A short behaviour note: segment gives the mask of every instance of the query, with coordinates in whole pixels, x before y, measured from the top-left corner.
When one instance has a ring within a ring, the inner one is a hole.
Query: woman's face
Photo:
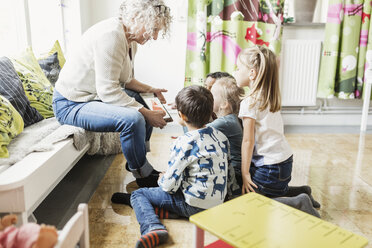
[[[141,28],[135,34],[133,41],[137,42],[139,44],[143,45],[148,41],[152,39],[157,41],[159,30],[158,28],[155,28],[153,32],[153,36],[150,35],[152,34],[146,33],[146,28],[145,26],[141,26]]]
[[[239,87],[241,87],[250,86],[251,80],[250,81],[250,76],[252,72],[249,68],[240,62],[240,60],[237,60],[237,69],[234,71],[233,76],[234,76]]]

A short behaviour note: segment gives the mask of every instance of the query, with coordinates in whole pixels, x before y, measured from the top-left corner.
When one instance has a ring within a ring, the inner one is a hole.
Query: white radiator
[[[320,62],[321,48],[321,40],[284,40],[282,46],[280,66],[280,84],[282,100],[282,106],[312,106],[316,105],[316,97]]]

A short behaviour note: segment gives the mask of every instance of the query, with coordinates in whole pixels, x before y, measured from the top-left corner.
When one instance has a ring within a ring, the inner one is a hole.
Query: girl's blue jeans
[[[277,197],[284,196],[288,191],[288,184],[291,180],[291,176],[293,160],[293,156],[280,163],[269,165],[265,165],[257,167],[251,164],[250,171],[251,177],[254,183],[258,186],[257,193],[259,193],[269,197]]]
[[[142,114],[135,109],[107,104],[100,101],[78,102],[71,101],[67,99],[54,89],[53,104],[53,109],[57,120],[62,124],[77,126],[89,131],[100,132],[119,132],[122,149],[124,155],[127,161],[130,170],[136,178],[146,177],[150,175],[153,170],[153,168],[146,159],[146,143],[150,138],[152,132],[152,128],[145,120]],[[140,103],[147,106],[138,93],[130,90],[125,90],[127,94],[135,98]]]
[[[271,198],[276,197],[284,196],[288,191],[288,184],[291,180],[291,176],[293,160],[293,156],[280,163],[268,165],[259,166],[255,166],[252,161],[250,168],[250,172],[252,180],[259,188],[254,188],[255,192],[256,192]],[[234,168],[237,181],[240,187],[242,186],[242,175],[240,166],[233,167]]]
[[[187,218],[196,213],[203,211],[204,209],[199,208],[188,205],[185,201],[184,195],[180,189],[174,194],[170,194],[164,191],[159,187],[153,188],[141,188],[135,191],[131,195],[131,204],[135,212],[138,221],[140,225],[141,236],[151,231],[159,229],[166,229],[164,225],[160,221],[159,217],[155,212],[154,207],[157,207],[165,209],[181,217],[185,217]]]

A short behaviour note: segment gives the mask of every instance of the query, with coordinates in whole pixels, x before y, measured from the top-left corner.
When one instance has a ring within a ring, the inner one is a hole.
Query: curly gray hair
[[[164,4],[163,0],[126,0],[121,3],[119,14],[119,18],[122,22],[128,29],[129,34],[134,34],[134,29],[142,25],[146,28],[146,33],[152,37],[153,37],[156,29],[163,32],[162,33],[163,38],[168,35],[169,35],[170,25],[172,21],[172,17],[170,14],[170,9]]]

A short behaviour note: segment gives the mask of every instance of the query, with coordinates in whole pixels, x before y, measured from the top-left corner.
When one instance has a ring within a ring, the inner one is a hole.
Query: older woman
[[[72,50],[61,72],[55,88],[53,106],[56,118],[61,123],[81,127],[87,130],[101,132],[120,132],[120,139],[123,153],[127,160],[128,168],[136,178],[137,183],[142,187],[157,186],[158,173],[146,159],[146,153],[148,149],[148,141],[151,135],[152,127],[163,127],[167,124],[163,119],[164,113],[160,111],[150,111],[137,92],[147,92],[154,93],[161,101],[166,102],[161,92],[166,92],[166,89],[158,89],[142,83],[134,78],[133,60],[137,50],[137,44],[143,44],[152,39],[157,40],[160,30],[164,36],[168,33],[171,19],[168,7],[164,5],[163,0],[126,0],[121,4],[119,16],[102,21],[89,28],[83,35],[79,44]]]

